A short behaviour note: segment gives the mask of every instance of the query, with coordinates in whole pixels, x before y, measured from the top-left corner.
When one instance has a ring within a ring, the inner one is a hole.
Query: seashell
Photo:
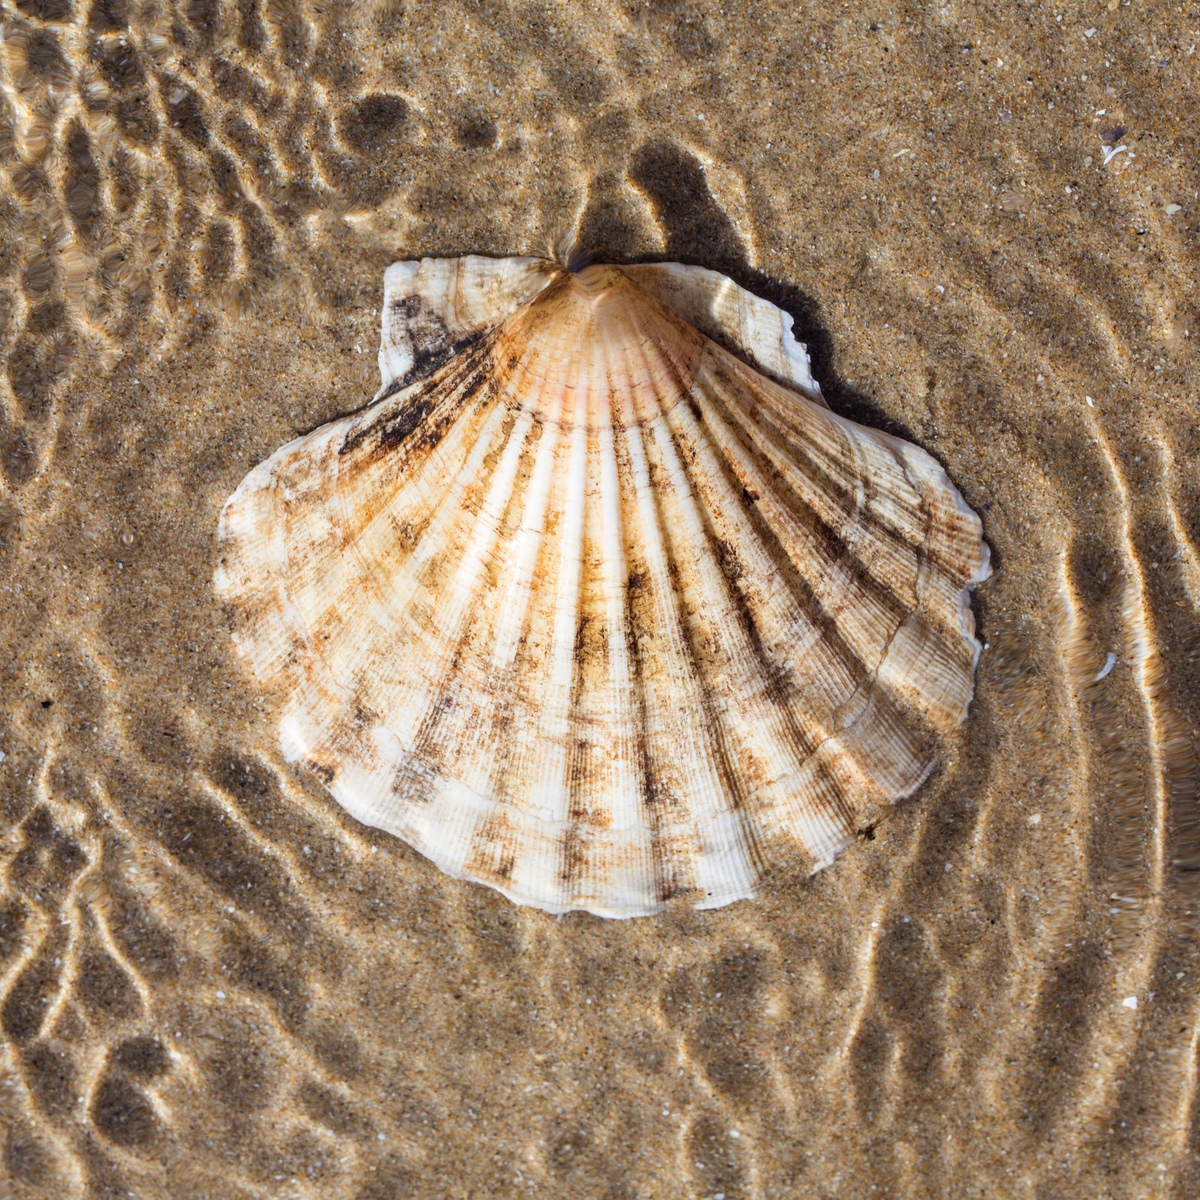
[[[565,269],[545,260],[471,258],[397,263],[386,271],[379,394],[369,407],[289,443],[248,474],[221,513],[216,591],[238,616],[237,644],[261,681],[284,695],[280,740],[287,759],[307,765],[355,818],[404,839],[450,875],[486,883],[518,903],[622,918],[653,913],[678,894],[707,909],[753,895],[764,868],[780,855],[801,856],[815,871],[929,776],[942,738],[965,718],[978,654],[968,590],[990,573],[980,522],[931,456],[911,444],[836,416],[824,405],[788,316],[714,272],[673,264]]]

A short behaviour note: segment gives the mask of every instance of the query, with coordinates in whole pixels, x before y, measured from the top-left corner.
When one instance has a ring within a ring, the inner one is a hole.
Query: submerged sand
[[[1200,501],[1196,288],[1200,210],[1195,114],[1200,16],[1140,4],[862,5],[129,3],[29,0],[0,20],[0,729],[0,1197],[582,1197],[1191,1197],[1197,1194],[1196,759]],[[396,840],[358,825],[276,749],[277,698],[259,693],[237,659],[211,585],[218,510],[248,469],[289,438],[366,402],[374,391],[382,271],[395,258],[540,252],[571,226],[606,261],[677,259],[720,270],[792,312],[833,410],[917,442],[941,461],[984,524],[997,572],[975,598],[983,651],[969,720],[929,785],[827,872],[774,871],[758,900],[619,923],[515,908],[493,891],[449,879]]]

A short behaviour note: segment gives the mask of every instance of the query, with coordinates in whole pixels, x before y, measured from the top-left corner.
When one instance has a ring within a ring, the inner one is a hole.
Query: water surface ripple
[[[606,6],[502,0],[351,4],[287,0],[7,0],[0,4],[0,1073],[0,1196],[78,1198],[690,1197],[1194,1197],[1200,1189],[1195,935],[1200,867],[1195,730],[1200,716],[1200,427],[1196,280],[1200,272],[1194,16],[1124,4],[738,5],[641,0]],[[540,252],[572,222],[602,260],[679,259],[723,271],[792,312],[834,410],[914,440],[939,458],[984,522],[997,573],[976,595],[983,652],[972,715],[928,786],[824,874],[773,871],[762,897],[722,910],[619,923],[516,909],[490,890],[449,880],[401,844],[357,825],[275,749],[276,698],[258,694],[237,661],[210,582],[219,507],[249,468],[290,437],[363,404],[373,392],[382,270],[402,256]]]

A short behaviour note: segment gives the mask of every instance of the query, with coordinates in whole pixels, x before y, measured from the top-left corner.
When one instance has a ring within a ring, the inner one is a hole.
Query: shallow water
[[[1200,512],[1195,114],[1197,18],[1130,5],[755,6],[671,5],[120,3],[5,3],[0,57],[0,648],[0,1112],[0,1195],[19,1197],[692,1197],[1195,1196],[1197,1189],[1196,754]],[[449,880],[394,839],[359,827],[276,751],[273,698],[259,695],[236,659],[211,585],[217,513],[244,473],[284,441],[371,397],[383,268],[419,255],[540,252],[573,222],[603,260],[680,259],[720,270],[792,311],[834,411],[908,437],[936,455],[984,522],[997,570],[975,599],[984,652],[970,719],[931,784],[819,876],[778,870],[755,901],[622,923],[516,909],[488,889]]]

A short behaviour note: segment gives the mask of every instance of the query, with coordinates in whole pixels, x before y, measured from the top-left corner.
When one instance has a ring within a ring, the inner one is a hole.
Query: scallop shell
[[[836,416],[824,405],[787,315],[713,272],[672,264],[566,270],[542,259],[465,259],[397,263],[386,272],[380,391],[373,405],[287,444],[247,476],[221,513],[216,591],[238,614],[238,645],[260,679],[285,697],[280,733],[286,758],[309,766],[353,817],[401,837],[451,875],[487,883],[518,903],[618,917],[650,914],[681,893],[705,909],[754,895],[764,867],[782,852],[819,868],[929,775],[942,737],[966,716],[979,649],[967,590],[989,573],[980,524],[936,461],[918,447]]]

